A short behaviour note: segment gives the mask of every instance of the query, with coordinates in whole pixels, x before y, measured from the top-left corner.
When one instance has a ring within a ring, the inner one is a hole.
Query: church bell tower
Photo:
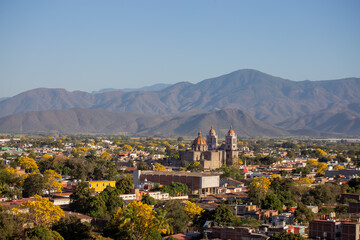
[[[206,142],[208,146],[208,150],[216,150],[217,148],[217,141],[218,137],[214,129],[213,130],[213,126],[211,126],[211,128],[209,132],[209,135],[207,135],[207,139]]]

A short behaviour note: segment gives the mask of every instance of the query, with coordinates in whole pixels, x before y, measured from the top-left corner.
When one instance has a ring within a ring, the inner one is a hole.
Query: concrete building
[[[360,222],[350,222],[334,220],[314,220],[309,223],[309,238],[316,239],[339,240],[360,240]]]
[[[329,170],[325,171],[325,177],[328,178],[332,178],[338,175],[340,175],[344,176],[349,179],[353,178],[354,177],[360,177],[360,169],[358,168],[354,169],[349,169],[333,170]]]
[[[294,215],[290,213],[285,213],[277,215],[276,215],[272,217],[272,225],[275,226],[280,226],[290,225],[294,224]]]
[[[360,194],[358,193],[344,193],[342,194],[341,195],[341,200],[344,204],[345,203],[350,200],[350,201],[359,202],[360,202]]]
[[[359,240],[360,238],[360,223],[358,222],[343,222],[342,225],[342,240]]]
[[[341,240],[341,222],[340,222],[333,220],[314,220],[309,223],[309,238],[316,239],[321,238],[319,239],[336,240]]]
[[[269,239],[269,237],[265,235],[256,233],[253,233],[253,230],[249,228],[243,227],[213,227],[210,229],[204,231],[207,233],[207,237],[209,237],[209,239],[221,239],[228,240],[226,239],[237,240],[256,240],[254,239],[261,240],[265,240]]]
[[[360,202],[349,202],[348,205],[349,203],[348,213],[360,213]]]
[[[239,152],[237,149],[237,137],[234,131],[231,126],[225,137],[225,144],[223,148],[219,148],[217,143],[218,137],[215,131],[212,126],[206,140],[201,136],[201,132],[198,133],[198,137],[194,139],[191,150],[181,151],[180,154],[180,159],[187,162],[200,161],[200,164],[206,169],[215,169],[220,168],[223,164],[231,165],[236,164],[238,160],[238,156]]]
[[[205,195],[209,194],[216,193],[218,187],[220,183],[220,176],[217,174],[208,173],[188,172],[177,172],[155,171],[147,171],[135,170],[133,174],[133,182],[136,189],[144,183],[144,182],[148,181],[162,185],[169,185],[173,182],[178,182],[188,185],[189,189],[193,195]]]

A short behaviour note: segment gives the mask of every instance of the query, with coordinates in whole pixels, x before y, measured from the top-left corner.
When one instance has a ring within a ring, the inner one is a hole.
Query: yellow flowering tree
[[[163,165],[159,163],[155,163],[154,166],[155,170],[160,171],[166,171],[166,169]]]
[[[61,192],[63,191],[61,190],[63,186],[61,182],[60,181],[62,178],[62,176],[53,170],[51,169],[44,171],[45,187],[47,190],[48,188],[49,195],[50,195],[52,191]]]
[[[37,226],[42,226],[51,227],[51,225],[55,223],[65,216],[63,211],[60,207],[55,205],[46,198],[42,198],[40,195],[35,195],[35,201],[28,201],[19,205],[23,208],[28,209],[28,212],[24,212],[17,208],[12,208],[12,212],[16,214],[22,218],[27,222],[32,223]]]
[[[24,168],[28,171],[36,171],[38,170],[38,166],[35,161],[35,160],[26,156],[19,158],[19,162],[20,166]]]
[[[311,168],[313,168],[317,167],[319,163],[318,162],[318,161],[314,159],[310,159],[310,157],[307,161],[307,166]]]
[[[110,153],[109,152],[105,152],[101,154],[100,158],[107,160],[110,160],[112,157]]]
[[[166,141],[164,141],[163,144],[168,147],[170,147],[170,143]]]
[[[12,174],[15,174],[17,171],[15,168],[9,167],[5,169],[8,170],[6,171]]]
[[[308,185],[313,183],[315,181],[311,178],[305,177],[303,177],[301,178],[295,182],[299,185]]]
[[[260,205],[261,204],[261,200],[265,197],[268,192],[268,191],[270,188],[271,182],[270,178],[266,177],[256,177],[252,179],[249,185],[249,197],[256,202],[256,204]]]
[[[153,210],[151,206],[138,201],[133,201],[125,209],[119,208],[117,212],[114,216],[111,222],[113,226],[116,226],[126,231],[129,235],[129,239],[145,239],[155,232],[162,233],[167,233],[169,228],[168,226],[162,218],[157,218],[157,213]]]
[[[271,177],[272,179],[276,178],[280,178],[282,177],[278,174],[272,174]]]
[[[318,166],[317,173],[324,175],[325,174],[325,170],[326,170],[328,165],[325,163],[319,163]]]
[[[201,213],[205,211],[204,209],[199,206],[198,206],[194,203],[190,201],[186,201],[185,207],[184,208],[189,217],[192,219],[196,216],[201,214]]]
[[[46,153],[41,157],[40,161],[45,160],[51,159],[52,157],[52,156]]]
[[[126,144],[123,146],[123,150],[126,151],[131,151],[132,149],[132,147],[130,145]]]
[[[326,155],[326,152],[323,150],[319,148],[316,149],[316,150],[322,157]]]
[[[336,170],[340,170],[344,169],[344,166],[340,165],[337,165],[333,168]]]

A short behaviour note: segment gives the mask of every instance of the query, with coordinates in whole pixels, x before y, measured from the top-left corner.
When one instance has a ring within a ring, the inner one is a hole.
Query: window
[[[103,183],[103,188],[105,185],[105,183]]]
[[[92,187],[92,184],[88,185],[91,187]]]
[[[108,183],[108,186],[110,186],[110,183]]]
[[[98,187],[98,183],[97,182],[96,187]]]

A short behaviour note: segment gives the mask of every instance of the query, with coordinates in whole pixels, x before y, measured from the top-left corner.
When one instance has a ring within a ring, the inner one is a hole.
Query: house
[[[107,186],[115,187],[116,181],[100,180],[96,181],[88,181],[90,189],[98,193],[102,192]]]
[[[261,240],[265,240],[269,239],[269,237],[265,235],[256,233],[253,233],[253,230],[249,228],[243,227],[224,227],[216,226],[206,230],[207,236],[210,239],[221,239],[242,240],[256,240],[254,239]]]
[[[212,193],[216,193],[218,186],[219,188],[220,178],[219,174],[206,173],[194,172],[179,172],[157,171],[147,171],[135,170],[133,174],[133,180],[135,188],[139,188],[144,182],[148,182],[156,183],[162,185],[169,185],[173,182],[178,182],[188,185],[189,189],[193,195],[207,195]]]
[[[272,224],[273,226],[286,225],[290,225],[294,224],[294,215],[290,213],[283,213],[278,215],[272,216]]]

